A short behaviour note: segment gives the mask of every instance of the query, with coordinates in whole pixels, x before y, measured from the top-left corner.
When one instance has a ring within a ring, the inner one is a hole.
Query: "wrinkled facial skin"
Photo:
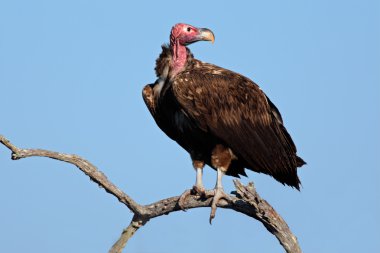
[[[215,37],[212,31],[206,28],[198,28],[187,24],[183,24],[182,23],[175,25],[172,29],[170,38],[171,44],[179,43],[181,45],[185,46],[198,41],[210,41],[213,43],[215,39]]]
[[[190,44],[199,40],[199,29],[190,25],[181,23],[176,25],[172,28],[171,35],[171,40],[175,40],[180,43],[180,44],[185,46]]]

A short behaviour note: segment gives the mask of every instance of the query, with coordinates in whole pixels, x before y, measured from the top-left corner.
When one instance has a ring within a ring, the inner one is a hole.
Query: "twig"
[[[122,203],[126,205],[134,214],[133,218],[129,226],[124,230],[119,239],[112,247],[109,252],[112,253],[120,253],[123,249],[128,241],[140,227],[144,226],[150,219],[181,210],[178,204],[179,196],[167,198],[148,205],[143,206],[138,204],[129,196],[109,181],[107,177],[92,164],[88,161],[76,155],[66,154],[39,149],[21,149],[15,146],[0,134],[0,142],[5,146],[12,151],[12,159],[15,160],[23,158],[35,156],[46,157],[70,163],[76,166],[101,187],[114,196]],[[220,201],[217,206],[221,208],[231,209],[244,214],[261,222],[269,232],[275,235],[287,253],[301,253],[297,239],[292,233],[286,223],[267,201],[263,200],[258,194],[251,183],[247,186],[242,185],[239,180],[233,180],[237,191],[236,196],[230,195],[232,201],[229,203],[226,201]],[[189,209],[203,207],[209,207],[211,204],[211,199],[203,199],[197,196],[192,195],[187,198],[184,204],[184,209]]]

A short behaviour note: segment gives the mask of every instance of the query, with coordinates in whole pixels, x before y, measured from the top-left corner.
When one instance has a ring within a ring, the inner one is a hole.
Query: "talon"
[[[215,217],[215,212],[213,213],[211,212],[209,220],[210,225],[212,225],[212,221]]]
[[[200,197],[204,197],[206,193],[206,191],[204,187],[202,186],[200,186],[194,185],[192,189],[193,193],[200,196]]]
[[[186,211],[186,207],[185,209],[184,204],[186,200],[186,199],[190,194],[191,196],[191,190],[187,190],[181,194],[179,200],[178,199],[178,204],[181,210]]]
[[[206,190],[205,189],[203,186],[200,186],[194,185],[192,189],[188,190],[187,190],[181,194],[179,200],[178,199],[178,204],[181,209],[181,210],[186,211],[185,204],[187,198],[191,195],[197,195],[204,198]]]
[[[210,197],[211,193],[214,196],[211,204],[211,211],[209,221],[211,225],[212,223],[212,221],[215,217],[217,206],[217,205],[221,199],[225,199],[226,201],[231,202],[232,201],[231,197],[224,192],[223,188],[215,188],[215,189],[211,191],[207,191],[206,195],[207,193]]]

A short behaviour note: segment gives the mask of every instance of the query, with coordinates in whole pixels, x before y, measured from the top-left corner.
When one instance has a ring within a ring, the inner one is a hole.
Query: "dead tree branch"
[[[109,252],[112,253],[120,253],[123,249],[128,241],[140,227],[144,226],[150,219],[178,211],[182,210],[178,205],[179,196],[167,198],[145,206],[138,204],[129,196],[108,180],[108,178],[92,164],[88,161],[76,155],[66,154],[39,149],[20,149],[14,145],[2,135],[0,135],[0,142],[12,152],[11,158],[14,160],[35,156],[40,157],[46,157],[70,163],[77,167],[101,187],[114,196],[122,203],[126,205],[134,214],[133,218],[130,224],[122,233],[118,241],[112,247]],[[236,196],[230,195],[232,202],[220,201],[217,207],[231,209],[244,214],[261,222],[269,232],[276,236],[276,237],[287,253],[300,253],[301,251],[297,239],[292,233],[286,223],[267,201],[264,200],[260,197],[251,183],[247,186],[242,185],[239,180],[234,180],[236,191]],[[184,204],[184,208],[188,209],[211,206],[211,199],[203,199],[198,196],[191,195]]]

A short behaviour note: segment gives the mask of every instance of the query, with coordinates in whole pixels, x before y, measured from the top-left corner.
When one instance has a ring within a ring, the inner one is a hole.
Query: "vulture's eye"
[[[191,28],[189,27],[187,27],[187,32],[190,32],[191,30]]]

